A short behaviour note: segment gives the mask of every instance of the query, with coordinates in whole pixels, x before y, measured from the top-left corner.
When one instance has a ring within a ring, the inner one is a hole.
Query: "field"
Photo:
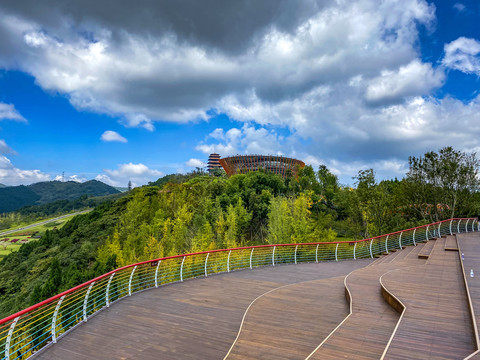
[[[4,236],[0,236],[0,259],[14,251],[18,251],[21,245],[30,241],[34,241],[38,239],[46,230],[50,230],[57,229],[61,228],[71,217],[67,217],[60,219],[56,220],[38,226],[23,230],[19,230],[17,233],[9,234]]]

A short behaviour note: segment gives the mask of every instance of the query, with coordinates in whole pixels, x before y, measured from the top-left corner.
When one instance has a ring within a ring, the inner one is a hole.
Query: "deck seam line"
[[[475,314],[471,297],[467,280],[465,273],[465,270],[462,258],[462,253],[458,239],[457,234],[455,234],[455,239],[456,239],[459,257],[459,261],[461,266],[462,277],[463,277],[468,301],[471,318],[472,323],[475,337],[475,343],[477,350],[468,356],[464,360],[469,359],[480,352],[480,348],[478,330]]]
[[[350,301],[349,302],[349,309],[350,309],[349,313],[342,321],[342,322],[337,325],[321,343],[304,359],[306,360],[310,359],[326,341],[330,338],[345,321],[352,315],[353,311],[353,298],[351,293],[347,285],[346,281],[349,275],[358,270],[364,269],[362,268],[359,269],[356,269],[351,271],[350,273],[345,276],[344,281],[344,286],[345,288],[348,292]]]
[[[387,288],[384,284],[382,280],[383,276],[395,271],[408,269],[411,268],[419,266],[425,266],[425,264],[423,265],[415,265],[408,267],[393,269],[385,273],[381,276],[379,280],[381,287],[401,305],[402,305],[403,309],[403,310],[397,323],[394,329],[384,350],[380,359],[381,360],[383,360],[394,338],[406,311],[407,308],[405,304],[396,296],[390,291]]]
[[[243,325],[244,325],[246,316],[248,312],[251,307],[256,301],[264,296],[269,294],[277,290],[278,290],[294,285],[304,284],[307,283],[321,280],[325,280],[321,278],[319,279],[315,279],[301,282],[288,284],[278,287],[272,289],[260,295],[251,302],[245,311],[236,337],[230,348],[228,352],[223,359],[224,360],[228,359],[227,358],[230,354],[239,338],[242,331]],[[334,278],[336,277],[331,277]]]

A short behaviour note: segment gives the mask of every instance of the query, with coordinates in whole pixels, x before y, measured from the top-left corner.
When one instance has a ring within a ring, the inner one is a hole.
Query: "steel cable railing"
[[[73,288],[1,320],[0,321],[0,358],[4,360],[26,359],[44,347],[55,342],[68,331],[85,322],[92,316],[119,300],[140,291],[171,283],[198,277],[207,277],[214,274],[264,266],[275,266],[287,264],[369,258],[396,249],[426,241],[435,237],[456,233],[480,231],[480,223],[474,218],[456,218],[358,241],[267,245],[218,250],[173,256],[132,264],[112,271]]]

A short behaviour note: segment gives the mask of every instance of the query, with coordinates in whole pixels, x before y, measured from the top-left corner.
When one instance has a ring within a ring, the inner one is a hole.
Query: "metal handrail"
[[[480,224],[476,218],[454,218],[366,239],[342,242],[324,242],[262,245],[214,250],[172,256],[140,262],[118,268],[0,320],[0,359],[5,360],[27,359],[41,349],[57,341],[67,332],[87,321],[90,317],[119,300],[137,292],[167,284],[194,278],[237,270],[265,266],[351,259],[372,258],[376,255],[408,245],[414,245],[432,238],[453,233],[452,229],[462,232],[480,231]]]

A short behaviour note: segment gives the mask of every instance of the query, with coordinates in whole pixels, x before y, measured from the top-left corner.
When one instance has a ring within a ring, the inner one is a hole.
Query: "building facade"
[[[210,172],[211,172],[216,169],[221,169],[222,167],[220,163],[220,155],[216,153],[213,153],[209,155],[208,163],[207,164],[207,171]]]
[[[264,155],[238,155],[229,157],[219,159],[219,162],[224,169],[228,176],[236,174],[246,173],[252,171],[257,171],[261,169],[268,172],[272,172],[280,175],[285,178],[290,175],[297,176],[299,169],[304,167],[305,163],[299,160],[282,156]]]

